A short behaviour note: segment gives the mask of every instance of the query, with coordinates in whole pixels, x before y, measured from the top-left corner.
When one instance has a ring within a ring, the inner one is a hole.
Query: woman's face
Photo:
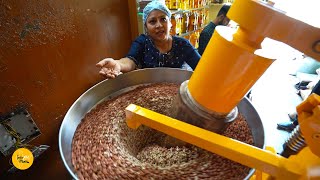
[[[172,25],[170,21],[168,16],[163,12],[159,10],[153,10],[149,15],[146,21],[146,30],[149,36],[154,40],[160,40],[158,41],[164,40],[168,38],[170,34],[170,29]]]

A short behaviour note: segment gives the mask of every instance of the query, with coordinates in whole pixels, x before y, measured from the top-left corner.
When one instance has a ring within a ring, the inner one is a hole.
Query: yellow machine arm
[[[313,94],[303,103],[298,107],[302,120],[301,124],[303,132],[307,131],[305,138],[306,138],[307,142],[311,144],[310,148],[306,147],[296,155],[286,158],[266,150],[261,149],[221,135],[189,124],[155,112],[133,104],[129,105],[126,109],[127,125],[131,128],[137,129],[142,124],[167,134],[171,136],[197,146],[244,165],[261,171],[267,173],[266,178],[270,176],[282,179],[299,179],[305,177],[311,167],[320,167],[319,149],[320,145],[319,136],[320,132],[320,128],[315,128],[320,126],[320,96]],[[311,125],[313,127],[312,131],[308,131]]]

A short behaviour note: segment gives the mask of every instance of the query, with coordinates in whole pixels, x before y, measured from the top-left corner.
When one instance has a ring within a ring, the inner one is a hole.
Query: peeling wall
[[[27,109],[43,134],[30,144],[36,145],[45,144],[51,146],[47,152],[28,170],[18,173],[22,175],[26,173],[32,177],[37,177],[41,174],[54,178],[69,178],[68,174],[62,163],[58,149],[58,132],[65,113],[76,99],[84,92],[103,78],[99,76],[98,70],[94,65],[101,59],[107,57],[120,58],[128,52],[131,42],[131,36],[128,1],[118,0],[97,0],[93,1],[81,0],[14,0],[10,1],[0,0],[0,7],[0,115],[5,115],[21,105]],[[0,172],[8,167],[4,167],[6,163],[0,163]]]

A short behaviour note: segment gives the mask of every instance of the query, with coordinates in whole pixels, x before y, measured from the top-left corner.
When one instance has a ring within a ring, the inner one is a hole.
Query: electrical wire
[[[15,149],[22,148],[26,148],[30,150],[31,152],[35,147],[35,146],[28,144],[25,143],[25,144],[21,142],[21,139],[19,133],[16,132],[9,123],[8,121],[4,121],[0,123],[12,137],[14,137],[16,141],[14,145],[15,147]]]

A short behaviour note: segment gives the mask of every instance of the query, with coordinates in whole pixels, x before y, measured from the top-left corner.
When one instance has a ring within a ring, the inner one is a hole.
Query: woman
[[[143,21],[146,33],[139,36],[133,43],[127,56],[118,60],[111,58],[105,58],[95,65],[100,68],[100,74],[108,78],[114,78],[119,74],[131,71],[137,68],[145,68],[164,67],[181,68],[186,62],[194,70],[200,58],[200,56],[196,49],[191,45],[189,41],[183,38],[169,35],[170,29],[172,25],[170,21],[171,13],[169,9],[162,3],[158,1],[152,1],[144,8],[143,15]]]

